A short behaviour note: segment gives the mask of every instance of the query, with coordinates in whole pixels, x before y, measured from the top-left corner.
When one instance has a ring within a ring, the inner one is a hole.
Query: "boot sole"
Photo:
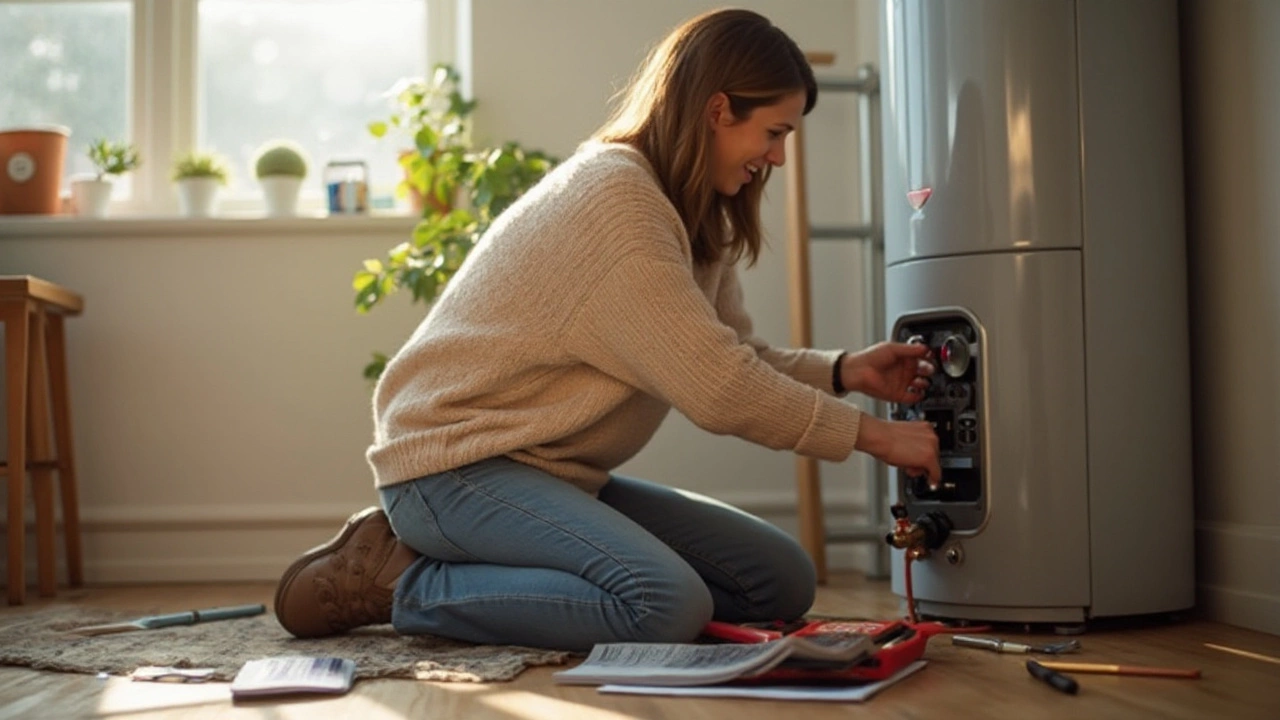
[[[286,569],[277,588],[273,601],[278,623],[296,637],[321,637],[314,635],[299,635],[292,630],[285,618],[280,615],[282,597],[300,572],[315,559],[325,554],[333,552],[334,548],[345,544],[360,525],[374,515],[381,513],[382,509],[378,507],[370,507],[349,518],[336,536],[329,541],[306,552]]]

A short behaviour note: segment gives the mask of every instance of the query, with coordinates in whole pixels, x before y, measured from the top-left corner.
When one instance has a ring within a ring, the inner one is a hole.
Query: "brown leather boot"
[[[278,621],[285,629],[298,638],[314,638],[342,633],[359,626],[390,622],[394,591],[399,577],[417,556],[415,552],[398,541],[385,514],[380,508],[370,507],[351,516],[342,529],[332,540],[307,552],[286,569],[277,588],[274,605]]]

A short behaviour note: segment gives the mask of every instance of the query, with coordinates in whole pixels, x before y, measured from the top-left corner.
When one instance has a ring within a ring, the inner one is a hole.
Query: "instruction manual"
[[[884,689],[925,667],[927,661],[917,660],[886,679],[864,684],[850,685],[811,684],[807,685],[746,684],[687,687],[624,685],[603,685],[597,689],[601,694],[632,694],[673,696],[816,701],[835,702],[863,702]]]
[[[237,698],[304,693],[320,693],[341,694],[347,692],[352,686],[356,669],[354,661],[345,658],[329,657],[281,656],[247,661],[233,680],[230,689],[233,698]]]
[[[871,636],[860,633],[839,632],[801,636],[791,635],[767,642],[744,644],[696,644],[618,643],[596,644],[584,662],[571,669],[555,673],[553,677],[556,683],[593,685],[614,684],[659,686],[702,686],[755,677],[780,666],[820,670],[847,667],[864,659],[874,648]]]

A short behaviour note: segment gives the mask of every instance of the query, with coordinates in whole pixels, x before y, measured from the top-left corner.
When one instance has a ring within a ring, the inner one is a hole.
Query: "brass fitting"
[[[906,550],[913,559],[926,557],[929,551],[926,545],[926,531],[916,523],[908,523],[902,526],[898,526],[886,536],[886,541],[893,547]]]
[[[925,557],[933,550],[941,547],[948,537],[953,525],[949,517],[944,513],[937,511],[926,512],[914,521],[908,521],[906,506],[899,502],[890,508],[895,520],[894,530],[886,535],[886,542],[896,548],[903,549],[912,560]]]

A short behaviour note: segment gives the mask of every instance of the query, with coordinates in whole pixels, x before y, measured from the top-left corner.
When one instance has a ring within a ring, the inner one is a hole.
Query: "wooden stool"
[[[39,592],[43,598],[56,593],[56,568],[53,472],[57,470],[60,487],[69,584],[75,588],[83,583],[81,542],[67,375],[64,316],[77,315],[84,309],[82,297],[53,283],[29,276],[0,276],[0,315],[5,327],[5,371],[7,398],[7,460],[2,469],[8,477],[8,598],[10,606],[24,603],[26,593],[25,558],[25,479],[30,470],[36,519]],[[52,425],[55,445],[51,444],[50,429]]]

